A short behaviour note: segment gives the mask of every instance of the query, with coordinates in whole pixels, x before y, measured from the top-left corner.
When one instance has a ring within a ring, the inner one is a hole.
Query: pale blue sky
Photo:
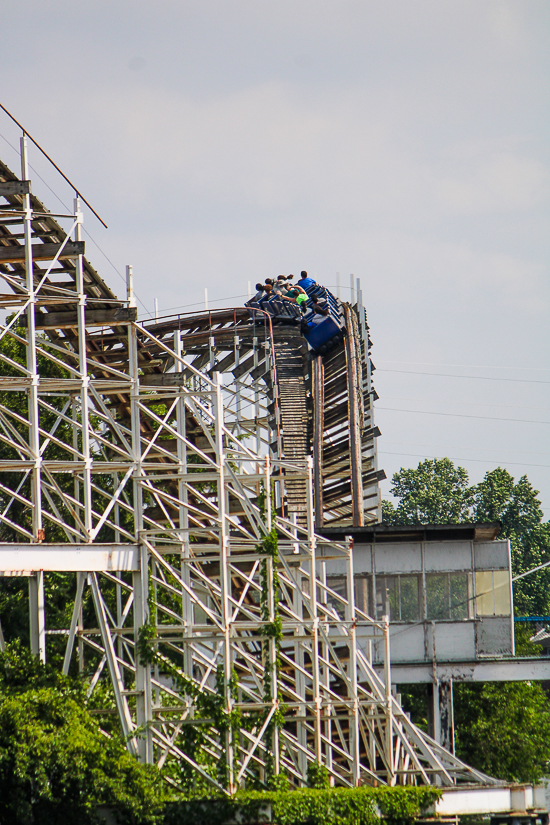
[[[120,273],[132,262],[137,291],[149,311],[157,296],[161,311],[202,302],[205,285],[212,299],[243,295],[249,281],[306,268],[326,284],[349,283],[350,271],[361,279],[373,336],[382,465],[388,474],[434,455],[459,459],[474,480],[500,463],[518,477],[525,472],[541,492],[547,516],[550,512],[550,423],[550,413],[549,308],[549,157],[550,7],[547,0],[447,0],[277,1],[132,2],[67,0],[20,0],[2,9],[3,52],[0,99],[55,158],[109,224],[108,232],[87,214],[86,227]],[[86,254],[107,282],[122,292],[122,280],[91,242]],[[63,200],[71,195],[35,154],[32,163]],[[0,137],[0,156],[15,168],[18,158]],[[1,115],[0,133],[13,144],[18,134]],[[34,187],[51,208],[58,208],[53,196],[38,180]],[[422,410],[446,415],[418,414],[393,410]]]

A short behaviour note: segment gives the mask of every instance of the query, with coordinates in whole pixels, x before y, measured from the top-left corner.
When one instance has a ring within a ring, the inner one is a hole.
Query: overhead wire
[[[530,367],[518,367],[506,365],[480,365],[458,364],[453,364],[433,362],[419,362],[399,361],[383,359],[376,359],[379,363],[420,365],[425,366],[437,366],[463,368],[488,369],[503,369],[517,371],[550,371],[550,368]]]
[[[204,300],[197,302],[191,303],[187,303],[183,305],[168,307],[158,311],[160,312],[167,313],[173,311],[173,310],[184,309],[188,307],[199,306],[204,305]],[[246,294],[240,294],[242,295],[230,296],[222,298],[208,299],[209,304],[212,303],[218,303],[226,301],[234,300],[238,298],[246,298],[249,296]],[[155,313],[148,312],[149,315],[153,315]]]
[[[444,377],[496,381],[502,381],[518,383],[523,383],[550,384],[550,381],[545,381],[533,379],[521,379],[498,377],[484,376],[462,375],[435,373],[418,371],[389,369],[383,368],[378,368],[377,371],[382,372],[389,372],[403,374],[432,376],[437,377]]]
[[[550,455],[550,452],[517,450],[504,450],[497,448],[498,449],[482,447],[483,451],[503,453],[502,452],[515,454],[536,455]],[[449,449],[448,447],[444,447],[441,445],[422,444],[409,442],[397,442],[385,439],[384,444],[407,446],[408,447],[414,446],[419,447],[425,447],[432,450],[437,449]],[[470,449],[467,447],[463,447],[456,445],[450,448],[452,450]]]
[[[442,458],[442,455],[438,456],[421,454],[414,454],[402,452],[396,452],[381,450],[377,452],[380,455],[392,455],[433,459]],[[453,461],[458,461],[484,463],[499,463],[495,460],[491,459],[482,459],[460,458],[445,456],[446,457]],[[507,465],[513,465],[531,467],[550,468],[550,465],[544,465],[521,462],[507,461],[506,462]]]
[[[437,412],[421,410],[413,410],[393,408],[388,408],[377,406],[376,410],[392,411],[406,413],[412,413],[428,415],[436,415],[448,417],[456,417],[481,420],[503,421],[519,423],[550,424],[550,421],[542,421],[522,419],[482,416],[443,412]]]
[[[22,131],[39,150],[70,186],[78,197],[84,202],[95,216],[102,224],[106,228],[108,228],[105,222],[72,182],[46,152],[42,147],[22,125],[9,111],[1,102],[0,107],[8,116]]]
[[[466,401],[458,401],[454,400],[450,401],[445,401],[441,399],[431,400],[426,398],[420,399],[384,395],[385,400],[395,400],[416,403],[433,403],[450,405],[485,407],[491,407],[507,409],[520,409],[535,410],[550,411],[550,407],[530,407],[515,405],[483,403]]]

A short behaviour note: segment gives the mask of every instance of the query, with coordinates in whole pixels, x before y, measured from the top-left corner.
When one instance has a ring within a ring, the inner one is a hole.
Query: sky
[[[389,497],[392,473],[428,457],[449,457],[468,469],[472,483],[497,466],[506,467],[516,479],[525,473],[539,492],[547,519],[550,515],[549,206],[550,4],[545,0],[276,0],[155,0],[93,0],[20,0],[2,7],[3,52],[0,100],[41,144],[108,224],[107,230],[86,210],[87,257],[111,287],[122,295],[124,266],[132,263],[142,317],[153,311],[155,297],[161,313],[204,307],[205,286],[211,307],[238,305],[247,295],[249,282],[305,269],[333,289],[339,272],[342,298],[349,297],[350,274],[360,279],[373,341],[380,465],[388,473],[382,495]],[[36,151],[31,151],[33,190],[54,211],[71,202],[72,192]],[[0,157],[17,172],[17,130],[0,111]]]

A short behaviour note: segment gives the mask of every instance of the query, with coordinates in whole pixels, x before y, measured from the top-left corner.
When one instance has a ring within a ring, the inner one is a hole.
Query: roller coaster
[[[138,320],[131,267],[127,268],[127,295],[118,299],[85,257],[80,199],[75,199],[73,213],[52,214],[31,191],[26,136],[22,136],[20,176],[0,162],[0,276],[8,289],[0,298],[4,316],[0,329],[0,566],[3,575],[28,578],[31,648],[43,661],[54,644],[62,647],[64,673],[80,672],[87,680],[91,706],[101,722],[117,719],[130,751],[146,762],[159,764],[174,784],[202,783],[222,791],[268,783],[283,772],[293,788],[305,784],[311,766],[323,764],[335,785],[491,783],[414,726],[391,691],[388,621],[375,620],[355,606],[352,543],[323,538],[324,527],[351,528],[380,520],[379,470],[377,464],[369,328],[361,299],[343,303],[330,294],[330,325],[306,330],[293,310],[258,305]],[[47,578],[60,572],[70,577],[71,619],[68,627],[48,625]],[[329,562],[347,572],[347,592],[335,593],[326,582]],[[369,651],[376,645],[384,654],[384,679],[375,672]],[[356,628],[371,640],[365,653],[357,647]]]

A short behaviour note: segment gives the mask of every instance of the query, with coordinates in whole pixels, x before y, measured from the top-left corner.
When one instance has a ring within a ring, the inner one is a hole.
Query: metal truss
[[[415,728],[391,692],[388,621],[376,621],[355,607],[352,544],[330,542],[315,534],[313,460],[288,461],[281,452],[270,325],[254,326],[242,310],[147,325],[138,322],[129,267],[127,300],[119,302],[85,260],[79,199],[72,215],[53,216],[29,193],[25,138],[21,139],[22,181],[7,170],[0,181],[0,275],[13,292],[1,298],[3,308],[13,314],[0,325],[0,441],[4,445],[0,467],[0,531],[2,550],[4,576],[15,572],[29,576],[32,650],[46,658],[44,579],[52,570],[75,571],[74,604],[66,638],[63,672],[77,666],[89,681],[90,702],[102,719],[115,712],[130,750],[146,762],[159,764],[174,782],[200,782],[228,791],[284,773],[294,787],[305,783],[309,765],[323,763],[337,785],[489,782]],[[357,628],[385,651],[384,681],[355,643]],[[287,506],[287,489],[293,485],[305,490],[306,512],[299,522]],[[346,574],[347,592],[338,594],[326,584],[328,561]],[[219,361],[219,343],[225,335],[226,356]]]

